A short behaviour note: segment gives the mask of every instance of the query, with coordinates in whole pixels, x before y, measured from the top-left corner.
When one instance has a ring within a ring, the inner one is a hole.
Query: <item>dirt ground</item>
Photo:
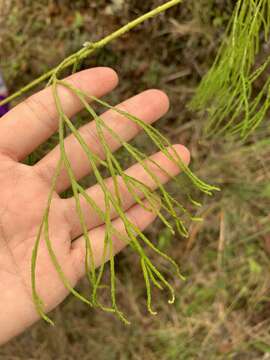
[[[108,98],[111,103],[115,103],[147,88],[159,88],[167,92],[171,100],[170,113],[156,125],[171,141],[184,143],[192,151],[192,169],[205,180],[221,187],[222,191],[211,198],[197,194],[203,204],[197,215],[204,217],[204,222],[191,224],[189,238],[172,237],[158,222],[147,231],[149,237],[178,262],[187,278],[186,282],[175,281],[177,297],[175,305],[168,305],[165,294],[154,293],[154,304],[159,313],[156,317],[148,315],[145,304],[145,288],[143,277],[138,275],[139,264],[135,255],[128,249],[117,257],[118,294],[121,307],[133,324],[126,326],[115,317],[98,310],[90,310],[70,296],[52,315],[58,326],[51,328],[41,321],[25,333],[0,349],[0,360],[49,360],[53,359],[62,360],[154,360],[221,359],[247,360],[270,359],[270,256],[268,252],[270,241],[269,213],[270,207],[270,129],[266,121],[246,143],[233,142],[219,138],[207,138],[204,134],[205,114],[194,114],[186,107],[202,77],[212,63],[231,14],[235,0],[190,0],[143,25],[99,52],[83,64],[83,68],[99,65],[111,66],[119,72],[120,84],[115,93]],[[11,93],[55,65],[66,56],[79,49],[85,41],[93,41],[101,38],[137,16],[164,2],[157,0],[142,1],[134,0],[93,1],[89,0],[0,0],[0,64]],[[38,150],[37,157],[42,156],[53,144],[49,143]],[[143,138],[138,138],[137,144],[144,146]],[[78,288],[83,290],[87,285],[82,281]]]

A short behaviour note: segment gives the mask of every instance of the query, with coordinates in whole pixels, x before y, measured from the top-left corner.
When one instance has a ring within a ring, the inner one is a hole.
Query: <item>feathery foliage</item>
[[[250,135],[261,123],[264,119],[270,107],[270,78],[268,74],[270,62],[270,54],[264,55],[262,44],[269,42],[270,20],[270,2],[267,0],[238,0],[236,4],[234,13],[224,40],[217,57],[212,67],[202,81],[193,100],[189,106],[194,110],[207,110],[209,117],[206,127],[206,134],[211,135],[223,133],[228,133],[234,135],[239,135],[244,138]]]
[[[67,58],[54,69],[45,74],[10,97],[7,101],[12,100],[44,81],[48,79],[48,84],[52,86],[52,90],[59,117],[59,141],[61,153],[56,171],[53,179],[47,204],[37,237],[32,256],[32,288],[33,298],[38,312],[43,319],[52,324],[52,320],[45,314],[44,306],[37,290],[36,271],[40,243],[44,240],[52,262],[60,278],[67,289],[77,298],[89,306],[98,307],[106,311],[115,313],[124,322],[129,323],[118,308],[116,298],[116,284],[115,263],[113,249],[113,237],[117,236],[127,243],[138,254],[146,286],[147,304],[148,309],[151,314],[157,314],[152,308],[151,286],[167,289],[170,294],[169,303],[173,303],[175,298],[174,289],[161,271],[154,264],[145,253],[144,246],[148,246],[154,253],[160,256],[171,265],[171,269],[179,278],[183,279],[177,263],[163,252],[151,241],[142,232],[136,225],[131,222],[124,212],[120,195],[119,182],[122,181],[128,189],[135,202],[156,215],[171,232],[175,233],[174,226],[168,221],[169,217],[173,219],[178,233],[185,237],[189,235],[184,222],[184,216],[195,221],[201,220],[192,217],[188,210],[174,198],[164,187],[150,168],[157,167],[168,176],[170,175],[154,161],[147,159],[147,156],[134,146],[122,140],[115,131],[108,126],[89,103],[90,100],[127,118],[143,130],[155,147],[159,150],[183,172],[194,186],[209,195],[214,191],[218,189],[205,183],[196,177],[183,162],[168,140],[152,126],[129,113],[118,109],[95,97],[88,95],[61,79],[62,70],[69,68],[74,73],[80,62],[111,41],[122,35],[144,21],[180,3],[182,0],[172,0],[128,24],[114,33],[96,43],[86,43],[82,49]],[[81,294],[71,286],[59,263],[49,236],[49,217],[53,194],[56,188],[56,183],[63,166],[67,171],[85,241],[86,254],[85,259],[85,270],[91,292],[90,297]],[[67,129],[72,133],[81,146],[86,155],[95,178],[103,193],[105,204],[105,212],[98,206],[76,179],[65,149],[65,134]],[[60,86],[65,87],[78,98],[87,112],[95,123],[99,140],[105,155],[104,160],[91,151],[74,124],[65,113],[58,92]],[[87,202],[90,208],[96,212],[105,225],[106,230],[105,234],[102,265],[97,270],[91,244],[91,233],[88,232],[80,202],[81,197]],[[121,144],[131,158],[137,161],[151,178],[159,191],[154,192],[148,187],[126,173],[119,161],[109,148],[104,135],[108,134],[114,139]],[[100,303],[98,293],[102,285],[105,263],[108,254],[111,274],[110,282],[111,294],[111,306],[107,307]],[[124,224],[127,236],[120,234],[114,227],[110,217],[111,209],[115,211]],[[113,192],[110,191],[101,170],[105,168],[113,180]],[[147,202],[147,206],[138,195],[138,190]],[[198,205],[187,193],[187,198],[194,204]],[[173,179],[179,183],[178,178]]]

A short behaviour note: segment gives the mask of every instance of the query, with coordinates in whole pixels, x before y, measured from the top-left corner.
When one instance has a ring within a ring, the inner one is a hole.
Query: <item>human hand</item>
[[[3,343],[20,333],[39,319],[31,296],[31,261],[32,251],[47,202],[52,180],[60,155],[59,146],[54,149],[33,167],[20,163],[41,144],[47,140],[58,129],[58,116],[51,90],[47,88],[31,97],[13,109],[0,119],[0,295],[0,343]],[[68,176],[64,169],[59,176],[51,207],[49,220],[50,228],[50,237],[58,260],[71,285],[75,286],[79,279],[84,276],[85,262],[85,247],[80,224],[76,211],[74,198],[63,199],[59,196],[70,186]],[[53,265],[44,242],[42,242],[39,251],[36,275],[38,292],[44,301],[46,312],[52,311],[68,294]],[[153,123],[166,113],[169,105],[167,96],[159,90],[148,90],[124,102],[120,108],[140,118],[147,123]],[[75,74],[67,79],[71,84],[89,94],[100,97],[111,91],[117,85],[118,79],[116,73],[108,68],[95,68]],[[92,247],[96,266],[101,265],[105,228],[98,215],[81,199],[81,204],[91,237]],[[124,209],[128,217],[142,230],[154,221],[156,215],[135,204],[133,198],[119,179]],[[76,177],[80,179],[89,173],[89,163],[82,149],[73,136],[66,138],[66,151]],[[101,116],[108,125],[123,139],[130,141],[139,131],[138,126],[114,111],[108,111]],[[161,152],[153,155],[154,162],[160,165],[151,169],[163,184],[170,179],[160,168],[166,169],[166,173],[175,176],[180,169]],[[61,87],[59,93],[64,110],[69,117],[74,115],[81,110],[81,103],[67,88]],[[90,122],[79,130],[91,150],[102,158],[102,147],[99,143],[94,123]],[[155,184],[140,164],[136,164],[126,171],[130,175],[154,189]],[[105,206],[102,190],[96,185],[86,191],[103,210]],[[176,150],[187,165],[189,162],[189,152],[184,146],[175,145]],[[112,210],[113,224],[119,233],[125,233],[124,225]],[[114,252],[118,252],[126,245],[120,238],[114,237]],[[114,152],[120,145],[108,138],[108,143]],[[108,188],[113,188],[112,180],[108,179]]]

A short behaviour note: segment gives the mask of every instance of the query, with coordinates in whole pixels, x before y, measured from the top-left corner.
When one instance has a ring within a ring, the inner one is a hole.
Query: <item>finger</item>
[[[118,106],[118,108],[134,115],[147,123],[152,123],[157,120],[168,111],[169,104],[168,97],[162,92],[158,90],[148,90],[126,101]],[[65,142],[65,146],[67,154],[75,175],[77,179],[81,179],[91,171],[88,158],[80,145],[74,136],[69,136]],[[128,141],[137,135],[140,130],[135,123],[113,110],[109,110],[102,115],[102,117],[107,126],[111,129],[123,140]],[[80,133],[92,152],[104,160],[104,151],[99,139],[96,129],[96,125],[94,121],[84,126],[80,129]],[[55,171],[60,155],[60,150],[58,145],[54,150],[41,160],[36,166],[37,171],[50,181]],[[57,182],[57,191],[61,192],[67,189],[70,184],[68,176],[64,168]],[[104,136],[109,147],[114,151],[120,147],[120,143],[112,135],[109,131],[104,130]]]
[[[150,160],[145,161],[145,165],[157,180],[156,182],[149,174],[141,164],[137,164],[129,168],[126,172],[127,175],[134,178],[153,190],[155,190],[158,186],[157,181],[162,184],[168,182],[172,176],[176,176],[180,171],[179,166],[168,158],[164,153],[160,152],[150,157]],[[71,198],[63,201],[66,201],[67,218],[71,219],[72,238],[78,237],[82,232],[81,225],[77,215],[75,199]],[[82,210],[86,224],[89,230],[102,224],[102,220],[95,210],[89,205],[82,196],[80,200]],[[131,207],[135,202],[133,193],[132,195],[121,177],[118,177],[118,187],[123,209],[126,210]],[[99,185],[95,185],[87,190],[87,193],[96,204],[102,211],[105,211],[104,193]],[[186,165],[190,160],[190,155],[188,150],[182,145],[175,145],[174,149]],[[113,194],[115,193],[115,189],[113,179],[111,178],[106,181],[107,189]],[[133,187],[133,190],[136,195],[142,199],[144,195],[140,190]],[[111,213],[111,218],[118,216],[116,211],[112,208]],[[171,148],[170,152],[173,157],[174,154]]]
[[[138,204],[131,208],[125,213],[130,222],[136,226],[140,231],[144,231],[156,218],[157,214],[146,210]],[[85,248],[85,240],[83,236],[72,243],[71,254],[72,265],[79,280],[85,273],[85,257],[86,253]],[[91,245],[96,268],[102,264],[104,247],[105,230],[105,224],[89,232],[89,237]],[[127,245],[129,240],[125,228],[123,221],[119,218],[112,221],[112,225],[115,230],[115,234],[112,238],[113,244],[113,251],[115,255],[122,250]],[[109,252],[107,252],[105,261],[108,261],[109,257]],[[148,204],[145,200],[144,205],[147,206]]]
[[[4,152],[12,157],[16,160],[21,160],[35,150],[38,146],[49,138],[58,128],[58,116],[51,88],[47,88],[32,96],[14,108],[1,119],[0,132],[0,151]],[[75,74],[67,78],[67,82],[89,94],[97,97],[101,97],[109,92],[117,85],[118,81],[117,75],[111,68],[101,68],[88,69]],[[59,86],[59,94],[65,113],[70,117],[74,115],[82,109],[82,105],[78,98],[69,90],[65,87]]]

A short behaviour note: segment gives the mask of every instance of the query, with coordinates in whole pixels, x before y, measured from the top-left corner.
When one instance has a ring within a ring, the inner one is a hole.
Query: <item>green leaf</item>
[[[79,29],[80,28],[84,26],[84,19],[80,12],[78,11],[77,10],[75,14],[74,27]]]
[[[266,343],[262,342],[257,342],[252,345],[255,347],[255,348],[263,353],[270,353],[270,345]]]
[[[251,258],[250,260],[249,258],[249,264],[250,272],[254,274],[261,274],[262,270],[262,268],[259,263],[255,262],[257,261],[255,260]]]

